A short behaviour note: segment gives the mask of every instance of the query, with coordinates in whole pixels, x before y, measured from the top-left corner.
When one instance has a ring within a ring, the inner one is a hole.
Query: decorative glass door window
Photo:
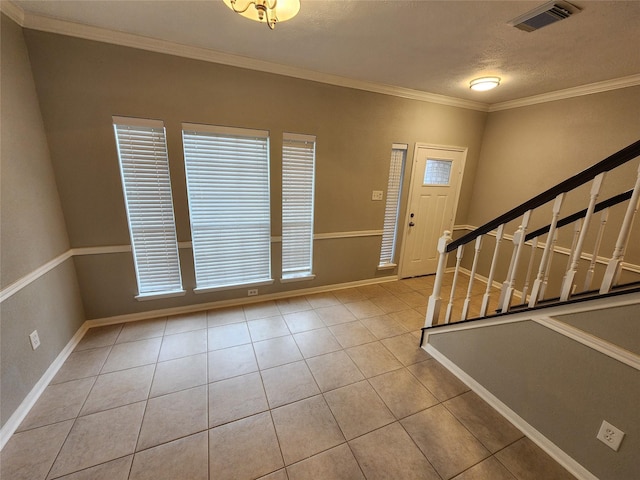
[[[425,185],[449,185],[451,172],[452,162],[448,160],[427,159],[423,183]]]

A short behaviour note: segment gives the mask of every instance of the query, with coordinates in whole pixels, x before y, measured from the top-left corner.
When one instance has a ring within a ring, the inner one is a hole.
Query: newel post
[[[450,231],[445,231],[442,237],[439,239],[437,249],[439,256],[438,265],[434,284],[431,296],[429,298],[425,322],[425,327],[431,326],[438,320],[441,306],[441,290],[445,272],[448,254],[446,250],[447,246],[452,240]]]

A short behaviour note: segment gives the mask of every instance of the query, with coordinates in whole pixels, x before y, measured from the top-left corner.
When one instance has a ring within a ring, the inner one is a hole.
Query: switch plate
[[[599,431],[597,435],[597,439],[598,439],[615,451],[618,451],[621,443],[625,435],[626,434],[616,427],[603,420],[602,424]]]
[[[258,289],[249,289],[248,292],[248,296],[257,296],[258,294]]]
[[[37,330],[34,330],[29,336],[31,344],[33,350],[36,350],[40,345],[40,341],[39,336]]]
[[[372,200],[374,201],[378,201],[383,200],[383,191],[375,191],[375,189],[372,193]]]

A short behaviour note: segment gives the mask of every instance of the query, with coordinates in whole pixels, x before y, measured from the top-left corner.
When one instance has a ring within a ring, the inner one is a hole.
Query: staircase
[[[434,287],[428,303],[424,330],[456,322],[473,320],[601,297],[640,291],[640,255],[638,237],[632,238],[632,227],[640,202],[640,146],[639,140],[580,173],[562,182],[458,239],[452,239],[451,232],[445,231],[438,244],[439,260]],[[445,309],[442,297],[443,278],[449,269],[450,254],[455,253],[453,281]],[[486,286],[478,316],[470,317],[471,296],[480,281]],[[461,315],[453,317],[453,300],[464,298]],[[634,248],[634,264],[623,263],[630,243]],[[470,276],[465,290],[457,288],[463,272]],[[510,228],[515,229],[511,235],[506,234]],[[469,249],[471,258],[464,258]]]

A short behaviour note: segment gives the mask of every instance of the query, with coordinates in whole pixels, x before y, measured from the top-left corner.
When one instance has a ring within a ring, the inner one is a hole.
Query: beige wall
[[[1,195],[2,213],[0,217],[2,277],[1,286],[5,288],[67,250],[69,246],[64,219],[57,191],[27,52],[21,29],[2,14],[1,23],[1,94],[2,100],[1,119]],[[4,424],[82,324],[84,316],[72,259],[68,260],[1,303],[0,307],[1,369],[0,423]],[[28,335],[36,328],[39,333],[42,344],[35,352],[30,347]]]
[[[123,245],[130,244],[111,122],[112,114],[165,120],[179,241],[190,241],[190,236],[181,139],[181,121],[265,129],[271,132],[272,235],[280,236],[281,142],[283,132],[317,134],[317,153],[315,233],[331,233],[382,229],[385,202],[371,202],[371,190],[386,190],[391,143],[409,143],[408,180],[415,142],[469,147],[458,221],[463,222],[467,211],[486,113],[410,100],[275,75],[34,31],[25,32],[70,241],[73,247]],[[131,254],[86,255],[75,259],[88,318],[98,318],[166,307],[246,297],[246,289],[199,295],[189,292],[185,297],[140,303],[135,300],[136,288]],[[276,281],[271,287],[259,287],[262,294],[367,279],[396,272],[377,272],[381,236],[315,241],[315,280],[280,285],[280,243],[273,243],[273,275]],[[184,286],[191,290],[194,284],[190,249],[182,250]]]

